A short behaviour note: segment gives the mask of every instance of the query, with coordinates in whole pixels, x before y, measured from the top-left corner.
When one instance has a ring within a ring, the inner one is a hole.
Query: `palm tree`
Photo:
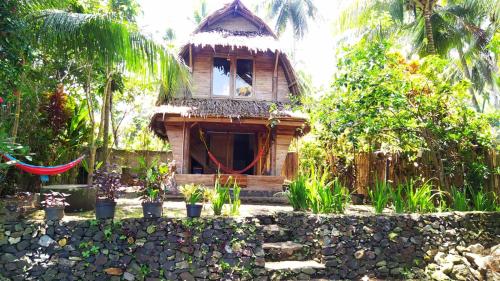
[[[192,19],[191,19],[195,24],[199,25],[202,21],[208,14],[207,5],[206,0],[200,0],[199,2],[199,6],[194,10]]]
[[[282,34],[290,24],[292,27],[295,39],[302,39],[308,29],[308,21],[311,19],[315,19],[317,10],[312,1],[313,0],[269,0],[266,4],[268,12],[268,17],[272,19],[276,19],[275,30],[278,35]]]
[[[112,83],[116,73],[123,71],[136,74],[151,82],[159,81],[160,85],[169,89],[168,94],[172,94],[181,87],[189,83],[189,73],[186,67],[170,52],[141,34],[131,25],[108,14],[102,15],[68,12],[60,10],[46,9],[48,6],[38,6],[37,0],[27,1],[23,2],[24,15],[26,20],[26,33],[34,36],[34,41],[40,49],[57,47],[79,54],[80,59],[85,62],[89,72],[89,80],[92,67],[102,67],[105,71],[105,84],[100,128],[96,139],[92,134],[89,164],[89,179],[91,183],[95,159],[96,143],[103,137],[104,161],[107,157],[109,129],[109,119],[111,107]],[[93,111],[93,104],[88,100],[89,111]],[[86,89],[87,98],[91,100],[90,89]],[[95,122],[94,118],[91,131],[94,132]],[[33,9],[35,4],[38,9]]]
[[[476,0],[448,1],[445,6],[438,5],[436,1],[418,0],[372,0],[361,4],[357,1],[344,11],[340,19],[341,29],[363,27],[369,19],[376,12],[385,12],[389,14],[394,22],[393,28],[403,28],[412,39],[414,47],[421,55],[438,54],[445,57],[450,55],[452,50],[456,50],[459,55],[459,65],[461,65],[463,76],[474,83],[470,90],[473,107],[478,111],[482,111],[475,92],[482,91],[481,86],[487,84],[493,85],[492,77],[495,71],[490,62],[485,59],[488,55],[485,47],[494,34],[494,30],[498,30],[498,24],[493,17],[489,20],[489,14],[498,15],[498,11],[492,11],[492,7],[498,7],[498,0]],[[488,24],[487,29],[483,28],[484,24]],[[472,74],[481,72],[481,76]]]

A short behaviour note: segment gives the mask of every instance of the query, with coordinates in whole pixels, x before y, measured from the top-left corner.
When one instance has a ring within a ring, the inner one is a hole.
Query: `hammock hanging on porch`
[[[67,164],[56,166],[36,166],[27,164],[16,159],[12,156],[8,154],[0,154],[6,161],[10,161],[15,162],[14,166],[28,173],[36,175],[45,176],[57,175],[65,172],[73,168],[79,164],[83,160],[84,156],[82,156],[75,160]]]
[[[226,173],[233,174],[241,174],[247,171],[256,165],[258,161],[262,158],[270,136],[270,131],[269,129],[268,134],[266,140],[264,144],[260,149],[253,161],[247,166],[244,168],[240,170],[232,170],[231,168],[227,167],[218,160],[210,151],[207,144],[202,131],[200,127],[199,129],[200,139],[203,143],[208,153],[208,155],[210,159],[213,163],[217,165],[217,167]]]

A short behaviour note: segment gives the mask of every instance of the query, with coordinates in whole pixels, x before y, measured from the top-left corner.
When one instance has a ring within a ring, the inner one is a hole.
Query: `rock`
[[[8,253],[3,254],[0,258],[0,261],[5,264],[11,263],[15,261],[16,259],[16,257],[12,254]]]
[[[376,263],[376,266],[379,267],[385,267],[387,264],[388,263],[384,260],[381,261]]]
[[[461,257],[457,255],[450,254],[446,256],[444,260],[445,260],[446,263],[459,264],[463,264],[464,262],[462,258]]]
[[[454,266],[452,271],[451,275],[454,279],[462,281],[466,281],[468,280],[467,278],[470,274],[470,272],[465,264],[459,264]]]
[[[441,266],[440,270],[444,273],[446,274],[450,274],[452,272],[453,268],[453,263],[443,263]]]
[[[15,237],[12,237],[8,238],[9,245],[10,243],[11,245],[19,243],[21,241],[21,237],[13,238]]]
[[[22,251],[29,247],[29,241],[25,240],[23,241],[22,241],[18,243],[17,243],[16,247],[18,251]]]
[[[77,262],[69,259],[63,258],[59,258],[58,260],[58,264],[62,266],[69,267],[73,267],[75,264]]]
[[[177,262],[175,266],[176,266],[176,269],[185,269],[189,267],[189,265],[187,261],[183,261],[181,262]]]
[[[39,245],[43,247],[48,247],[52,244],[55,243],[55,239],[54,241],[50,236],[46,235],[42,235],[44,236],[41,236],[38,242]]]
[[[101,254],[97,256],[95,262],[93,263],[97,266],[101,266],[106,264],[108,260],[107,256],[106,256],[102,254]]]
[[[135,276],[132,273],[126,272],[123,275],[123,279],[129,281],[133,281],[135,280]]]
[[[179,275],[179,276],[181,280],[186,281],[195,281],[195,279],[192,274],[188,272],[184,272]]]
[[[464,250],[467,252],[469,252],[475,254],[482,254],[484,250],[484,246],[483,246],[480,244],[474,244],[469,246]]]
[[[464,255],[465,258],[470,262],[477,268],[481,271],[486,270],[488,263],[490,262],[491,256],[486,256],[484,257],[478,254],[471,253],[467,252],[465,252]]]
[[[67,243],[67,239],[65,238],[63,238],[58,241],[59,246],[64,247]]]
[[[107,268],[103,271],[109,275],[115,276],[119,276],[123,274],[123,270],[121,268],[111,267],[109,268]]]
[[[446,274],[441,271],[434,271],[431,275],[432,280],[441,281],[446,281],[451,280]]]
[[[361,249],[361,250],[356,251],[354,254],[355,258],[358,259],[362,259],[364,256],[365,255],[365,251]]]
[[[438,264],[441,265],[443,262],[446,256],[446,254],[442,252],[438,252],[434,257],[434,261]]]

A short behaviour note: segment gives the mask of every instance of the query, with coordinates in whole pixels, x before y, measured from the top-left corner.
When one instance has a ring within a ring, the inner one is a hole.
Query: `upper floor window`
[[[235,89],[235,97],[249,97],[252,95],[253,75],[253,60],[249,59],[236,59],[236,66]]]
[[[225,58],[220,58],[214,57],[213,64],[213,74],[212,78],[213,86],[213,96],[230,96],[231,68],[231,61]]]

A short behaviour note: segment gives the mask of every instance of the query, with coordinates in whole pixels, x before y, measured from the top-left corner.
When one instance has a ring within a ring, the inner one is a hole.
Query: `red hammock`
[[[231,168],[227,167],[219,161],[218,160],[210,151],[206,143],[203,133],[200,128],[199,132],[200,134],[200,138],[204,144],[206,149],[208,153],[209,158],[217,165],[217,167],[226,173],[233,174],[241,174],[247,171],[257,164],[256,163],[262,158],[262,157],[264,153],[266,145],[263,145],[260,149],[257,155],[253,161],[247,166],[244,168],[240,170],[232,170]],[[267,144],[267,142],[269,139],[269,135],[268,133],[268,137],[265,144]]]
[[[1,156],[7,161],[11,161],[15,162],[14,166],[28,173],[36,175],[48,175],[46,176],[57,175],[63,173],[73,168],[79,164],[83,160],[84,156],[82,156],[75,160],[67,164],[63,165],[46,167],[47,166],[36,166],[27,164],[20,161],[8,154],[2,154]]]

